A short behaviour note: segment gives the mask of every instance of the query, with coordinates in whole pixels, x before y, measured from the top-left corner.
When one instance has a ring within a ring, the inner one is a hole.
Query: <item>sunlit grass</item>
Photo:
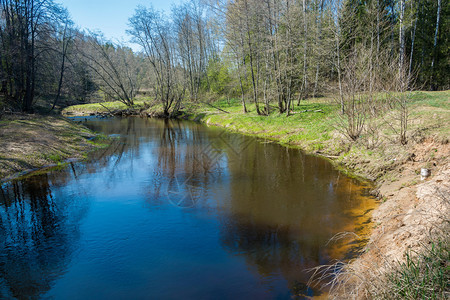
[[[413,107],[420,106],[427,106],[445,109],[450,110],[450,90],[445,91],[439,91],[433,92],[423,91],[419,91],[412,93],[411,104]]]
[[[83,154],[96,148],[100,147],[99,142],[92,144],[90,140],[95,134],[85,127],[60,117],[32,115],[14,115],[6,117],[0,123],[3,129],[6,134],[0,140],[0,178],[0,180],[16,172],[52,164],[59,164],[70,158],[82,158]]]
[[[323,97],[305,100],[294,106],[288,117],[284,114],[280,114],[275,104],[271,104],[271,113],[267,116],[261,116],[257,114],[255,104],[246,98],[247,113],[243,113],[243,106],[240,98],[233,98],[227,99],[223,97],[215,101],[184,101],[181,107],[182,114],[185,118],[227,128],[227,129],[268,139],[276,140],[284,144],[292,144],[301,146],[304,150],[313,152],[325,150],[330,154],[340,153],[339,142],[335,141],[337,133],[336,129],[339,107],[335,100],[331,97]],[[450,91],[430,92],[412,92],[408,101],[410,118],[408,126],[410,132],[422,132],[427,135],[433,135],[442,141],[450,135],[450,126],[444,126],[450,123]],[[72,106],[65,109],[62,113],[81,113],[85,114],[98,113],[105,113],[127,109],[126,104],[116,101]],[[139,97],[132,108],[138,110],[144,107],[144,102],[150,106],[146,111],[150,114],[162,112],[162,104],[148,97]],[[395,120],[388,120],[391,116],[378,116],[377,123],[385,125],[380,131],[385,137],[394,134],[391,126],[386,125],[387,121],[395,124]],[[377,98],[384,99],[393,95],[384,93]],[[340,138],[345,141],[345,136]],[[260,104],[261,109],[264,104]]]
[[[113,101],[111,102],[105,102],[95,103],[76,105],[68,107],[63,110],[63,114],[78,112],[94,113],[114,111],[117,110],[124,110],[128,108],[123,102],[117,101]],[[144,106],[144,100],[135,101],[135,103],[131,108],[138,109]]]
[[[255,104],[247,101],[247,113],[243,113],[242,103],[240,99],[233,98],[231,99],[221,99],[212,103],[212,105],[200,102],[193,105],[186,105],[186,109],[191,119],[226,128],[229,130],[277,141],[283,144],[296,145],[301,146],[304,150],[312,152],[321,150],[330,147],[323,145],[332,139],[334,127],[333,119],[338,108],[330,98],[321,98],[302,100],[299,106],[295,105],[287,118],[285,113],[280,114],[276,106],[271,105],[271,111],[269,115],[257,115]]]

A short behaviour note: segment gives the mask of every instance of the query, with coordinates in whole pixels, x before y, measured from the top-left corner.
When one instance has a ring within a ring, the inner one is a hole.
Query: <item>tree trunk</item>
[[[408,78],[411,78],[412,67],[414,50],[415,36],[417,26],[418,16],[418,12],[415,17],[413,29],[411,33],[411,45],[410,58],[408,70]],[[411,1],[411,11],[413,8],[413,1]],[[421,8],[420,4],[420,0],[417,7]]]
[[[377,0],[377,23],[376,27],[377,33],[377,53],[376,51],[377,59],[377,64],[378,62],[378,56],[380,49],[380,0]]]
[[[436,90],[437,87],[435,83],[433,82],[435,69],[434,67],[437,53],[437,44],[439,29],[440,14],[441,8],[441,0],[438,0],[437,17],[435,31],[433,47],[433,53],[431,65],[430,90]]]
[[[308,26],[307,28],[306,8],[306,0],[303,0],[303,11],[304,31],[304,40],[303,69],[303,83],[302,94],[303,98],[307,97],[308,82],[307,75],[307,34]],[[297,106],[298,105],[300,104],[300,99],[299,97]]]
[[[338,18],[336,25],[335,35],[336,45],[336,49],[337,67],[338,79],[339,95],[340,107],[340,111],[342,115],[345,113],[344,102],[342,84],[341,64],[340,57],[341,56],[340,51],[340,25],[339,20]],[[340,6],[340,1],[338,0],[338,9]]]
[[[65,62],[67,51],[68,45],[65,43],[69,43],[66,40],[67,27],[67,23],[64,29],[62,44],[63,47],[62,52],[62,61],[60,71],[60,75],[58,85],[57,94],[55,98],[54,102],[50,111],[54,109],[56,105],[59,100],[61,92],[63,80],[65,68]]]
[[[251,31],[249,20],[248,15],[249,17],[248,3],[249,2],[245,1],[245,7],[246,21],[247,41],[249,49],[249,53],[250,65],[252,84],[253,90],[253,98],[256,108],[257,114],[260,115],[261,113],[259,109],[259,107],[257,97],[257,90],[255,73],[254,68],[254,56],[251,37],[250,31]]]
[[[399,42],[400,46],[399,51],[399,72],[402,72],[403,68],[404,61],[405,45],[405,35],[404,20],[405,4],[405,0],[400,0],[400,8],[399,31]]]
[[[316,47],[317,51],[320,51],[321,47],[322,31],[322,22],[323,10],[324,0],[321,0],[319,17],[318,24],[318,36],[316,40]],[[316,93],[318,84],[319,73],[320,67],[320,55],[318,55],[318,62],[317,60],[315,79],[313,94],[313,98],[315,98]]]

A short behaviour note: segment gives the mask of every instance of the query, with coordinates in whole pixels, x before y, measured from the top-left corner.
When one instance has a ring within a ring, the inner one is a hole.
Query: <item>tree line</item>
[[[88,102],[92,99],[97,100],[101,96],[106,99],[118,99],[129,105],[133,105],[133,100],[138,89],[136,78],[145,75],[141,72],[142,66],[142,57],[132,52],[130,48],[106,41],[100,33],[86,32],[79,30],[71,19],[68,10],[51,0],[0,0],[1,13],[0,18],[0,108],[16,111],[33,112],[37,106],[52,109],[65,103]]]
[[[404,91],[413,88],[435,90],[449,88],[449,37],[450,3],[440,0],[193,0],[172,7],[170,16],[149,6],[139,6],[129,20],[129,35],[143,50],[136,53],[126,46],[106,40],[100,33],[84,32],[77,29],[66,9],[52,0],[0,0],[0,106],[31,113],[39,100],[50,109],[67,103],[97,101],[101,98],[119,100],[131,107],[139,91],[146,91],[163,106],[164,115],[170,116],[177,112],[185,99],[196,101],[207,98],[240,98],[244,113],[251,102],[259,115],[267,115],[274,111],[287,114],[304,99],[333,93],[342,113],[349,112],[362,102],[367,103],[363,111],[374,113],[378,108],[380,99],[376,99],[379,92]],[[354,115],[354,126],[358,127],[358,117]]]

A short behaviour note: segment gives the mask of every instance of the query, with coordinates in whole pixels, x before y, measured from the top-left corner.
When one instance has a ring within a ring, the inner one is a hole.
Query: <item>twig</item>
[[[98,103],[107,110],[108,110],[108,112],[112,115],[114,115],[114,113],[109,109],[101,103]]]
[[[224,110],[213,105],[209,103],[203,102],[206,104],[209,106],[210,106],[216,109],[226,113],[231,113],[229,112]]]
[[[291,114],[294,114],[308,112],[324,112],[320,109],[318,110],[304,110],[296,112],[291,112]]]

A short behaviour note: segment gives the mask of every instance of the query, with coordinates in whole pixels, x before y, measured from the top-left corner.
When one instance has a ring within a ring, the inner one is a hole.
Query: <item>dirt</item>
[[[4,181],[22,174],[26,172],[46,166],[57,165],[69,159],[80,159],[84,157],[85,153],[97,148],[90,140],[96,135],[83,126],[77,124],[64,118],[59,117],[32,115],[16,115],[11,116],[3,117],[0,123],[0,181]]]
[[[445,144],[431,140],[427,140],[409,147],[413,158],[387,173],[395,180],[385,180],[379,184],[378,192],[382,202],[372,215],[372,223],[374,227],[364,253],[346,266],[346,270],[336,282],[344,283],[332,293],[332,298],[370,299],[369,291],[392,270],[393,266],[406,261],[407,254],[413,257],[429,246],[432,239],[437,236],[448,240],[448,235],[450,231],[450,162],[448,158],[450,154],[450,144]],[[431,176],[421,181],[420,168],[430,168]],[[345,288],[345,296],[341,295]]]

